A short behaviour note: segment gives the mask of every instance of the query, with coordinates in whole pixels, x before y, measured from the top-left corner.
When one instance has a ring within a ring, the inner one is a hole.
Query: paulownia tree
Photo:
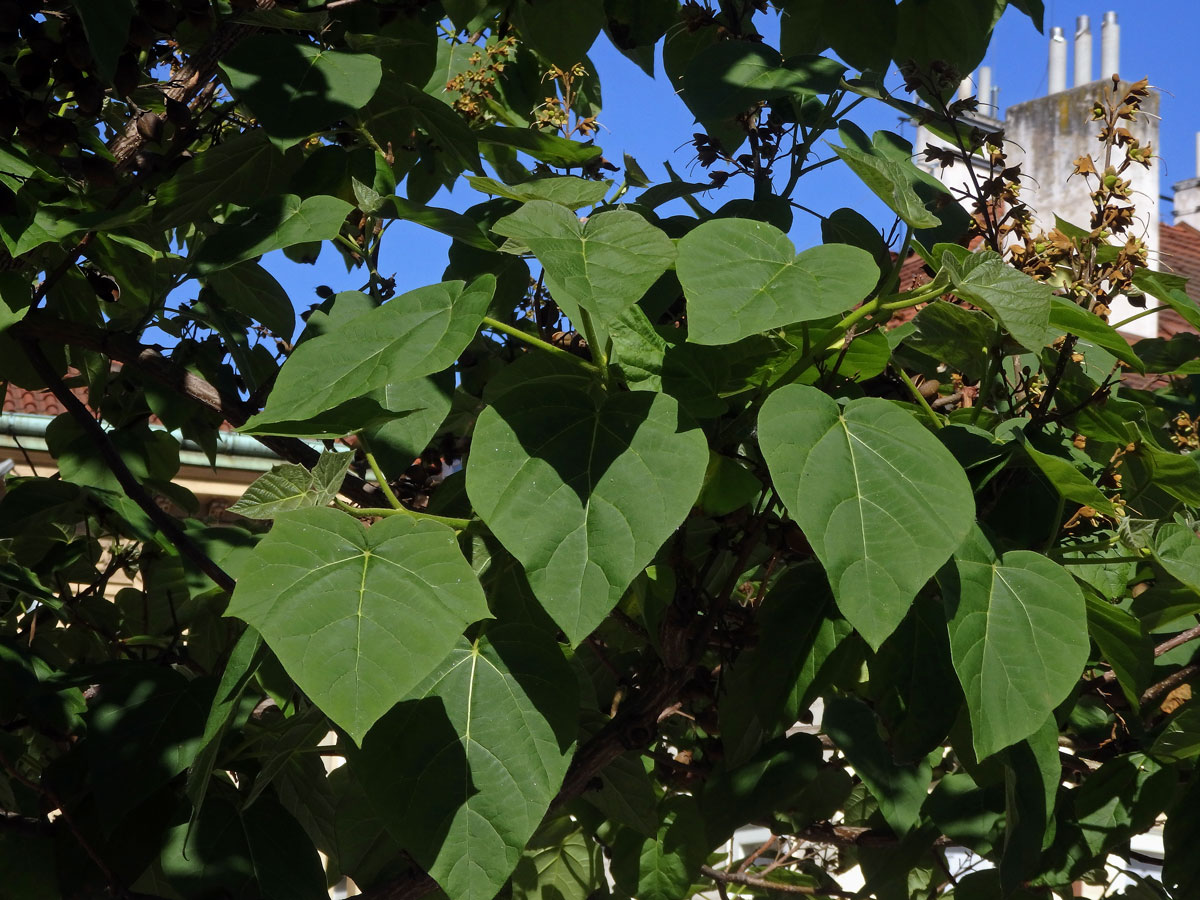
[[[685,898],[697,893],[850,896],[837,879],[855,866],[880,900],[1066,896],[1166,814],[1164,879],[1125,897],[1198,896],[1200,712],[1191,697],[1200,595],[1200,467],[1192,454],[1196,336],[1127,343],[1108,321],[1108,298],[1126,292],[1200,323],[1181,278],[1149,270],[1124,173],[1152,155],[1124,129],[1146,95],[1145,83],[1098,85],[1096,152],[1075,165],[1096,202],[1092,219],[1036,234],[1001,136],[970,125],[974,101],[948,98],[982,56],[1005,0],[687,0],[0,1],[0,375],[7,384],[52,391],[66,410],[46,431],[57,474],[9,480],[0,511],[0,894],[25,897],[316,898],[347,875],[372,898]],[[601,82],[586,52],[600,33],[645,70],[661,66],[699,123],[693,149],[707,180],[652,183],[633,159],[614,166],[595,144]],[[204,525],[176,476],[181,438],[214,452],[223,422],[259,439],[286,461],[245,492],[239,527]],[[890,233],[848,208],[822,216],[823,244],[798,250],[787,236],[798,194],[828,162],[849,167],[896,213]],[[953,196],[913,164],[914,149],[893,133],[863,134],[852,118],[860,102],[889,104],[947,138],[934,160],[988,166],[969,196]],[[300,262],[339,253],[362,290],[322,295],[296,335],[294,303],[258,260],[274,250]],[[442,283],[398,283],[404,248],[386,240],[399,219],[453,238]],[[731,834],[752,823],[771,837],[750,856],[726,853]],[[476,200],[463,214],[430,204],[449,187]],[[946,860],[957,847],[995,865],[964,874]],[[911,252],[926,264],[921,284],[899,281]],[[1012,2],[1040,28],[1042,3]]]

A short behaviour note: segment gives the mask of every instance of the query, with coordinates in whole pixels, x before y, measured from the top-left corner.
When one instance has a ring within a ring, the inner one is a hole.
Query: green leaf
[[[1179,711],[1172,716],[1167,726],[1156,738],[1150,751],[1151,756],[1161,760],[1181,760],[1194,758],[1200,755],[1200,706],[1193,702],[1185,704]]]
[[[448,368],[473,338],[492,298],[496,278],[485,274],[466,287],[460,280],[423,287],[400,296],[367,313],[350,318],[341,327],[301,343],[281,369],[264,411],[248,420],[241,430],[248,433],[271,433],[271,428],[281,423],[304,421],[380,389]]]
[[[754,474],[730,457],[713,453],[704,477],[704,485],[697,502],[700,509],[707,515],[717,517],[726,515],[749,504],[763,489],[763,484]]]
[[[1070,691],[1087,661],[1089,650],[1086,603],[1077,582],[1059,565],[1037,553],[1017,549],[998,558],[977,528],[956,552],[954,568],[943,573],[952,658],[967,700],[975,753],[980,760],[1031,735]]]
[[[728,762],[717,764],[704,782],[703,789],[698,795],[705,825],[708,846],[713,847],[726,843],[744,823],[767,819],[777,810],[792,808],[807,789],[822,778],[823,751],[820,739],[814,735],[799,733],[767,742],[752,759],[743,764]]]
[[[526,203],[537,199],[558,204],[573,210],[602,202],[610,186],[608,182],[589,180],[572,176],[552,176],[534,179],[514,185],[509,185],[492,178],[477,176],[467,176],[467,182],[477,191]]]
[[[1153,643],[1135,616],[1087,591],[1085,595],[1089,633],[1116,675],[1119,685],[1135,713],[1139,707],[1139,698],[1142,692],[1153,681],[1154,665]]]
[[[731,40],[717,43],[696,55],[687,69],[683,79],[685,101],[699,122],[710,123],[735,116],[758,102],[783,96],[791,98],[837,90],[846,68],[834,60],[819,56],[800,56],[784,59],[779,52],[762,43]]]
[[[1009,265],[995,251],[985,250],[971,254],[960,262],[950,250],[942,255],[942,266],[949,276],[955,293],[993,315],[1008,331],[1016,341],[1032,351],[1038,351],[1051,339],[1050,316],[1054,298],[1053,289]]]
[[[248,105],[277,146],[286,148],[337,121],[351,117],[369,103],[379,86],[382,73],[381,61],[375,56],[328,49],[299,36],[276,34],[254,34],[245,38],[221,56],[220,64],[231,92],[240,101]]]
[[[1166,273],[1141,268],[1134,270],[1133,283],[1136,288],[1166,304],[1195,329],[1200,330],[1200,307],[1186,292],[1186,279]]]
[[[851,632],[851,626],[842,618],[830,618],[832,600],[819,568],[813,562],[788,570],[769,591],[759,611],[759,644],[738,655],[725,679],[726,688],[718,703],[727,762],[732,766],[749,760],[761,743],[783,733],[809,708],[816,693],[828,684],[830,670],[835,669],[836,653]]]
[[[547,285],[556,302],[571,321],[579,321],[580,309],[604,322],[612,322],[642,297],[675,259],[675,247],[667,236],[633,211],[612,210],[581,220],[569,210],[557,204],[542,200],[534,200],[493,225],[494,232],[514,239],[529,247],[545,269]]]
[[[1063,333],[1074,334],[1102,348],[1138,372],[1145,372],[1145,364],[1125,338],[1097,316],[1065,298],[1054,296],[1051,300],[1051,305],[1049,321],[1051,327]]]
[[[972,72],[983,59],[994,24],[1005,4],[1001,2],[962,2],[958,0],[902,0],[897,9],[898,22],[893,58],[900,63],[915,61],[918,65],[926,67],[936,60],[951,63],[960,73]]]
[[[820,19],[822,31],[839,57],[856,68],[883,73],[887,71],[896,37],[897,19],[895,0],[838,0],[824,5]]]
[[[353,458],[353,453],[327,452],[322,453],[316,465],[310,470],[301,465],[288,463],[276,466],[253,482],[229,510],[251,518],[272,519],[283,513],[307,507],[324,507],[330,504],[339,491]]]
[[[256,129],[244,132],[214,145],[198,155],[157,188],[152,214],[154,221],[163,227],[176,227],[200,219],[218,204],[231,203],[246,206],[281,193],[296,162],[290,157],[286,157],[268,139],[264,131]]]
[[[87,749],[96,800],[111,826],[192,763],[201,745],[201,738],[214,685],[210,679],[188,680],[170,668],[144,664],[123,665],[117,678],[103,685],[89,711]]]
[[[452,898],[491,900],[507,880],[561,784],[572,755],[578,710],[575,678],[552,636],[528,626],[508,624],[492,626],[473,642],[461,639],[414,695],[426,698],[402,703],[375,726],[350,761],[392,835]]]
[[[118,60],[125,48],[133,15],[133,4],[128,0],[73,0],[72,4],[77,12],[93,56],[96,74],[105,82],[111,83],[116,69]]]
[[[297,900],[326,900],[325,877],[316,849],[299,825],[273,798],[266,798],[244,811],[237,793],[228,788],[216,791],[203,808],[193,829],[184,823],[168,831],[160,859],[162,871],[172,885],[187,897],[218,896],[260,896],[264,898],[293,898]]]
[[[827,571],[838,607],[872,647],[878,648],[904,617],[915,595],[962,541],[974,521],[974,499],[964,471],[944,447],[897,404],[872,397],[851,401],[843,408],[825,394],[808,386],[788,385],[775,392],[761,408],[758,430],[761,449],[779,496]]]
[[[1160,526],[1155,534],[1152,549],[1155,557],[1166,572],[1193,590],[1200,593],[1200,540],[1191,527],[1173,523],[1165,523]]]
[[[476,511],[504,546],[522,563],[535,595],[573,643],[581,641],[604,619],[636,576],[685,517],[699,494],[709,457],[705,439],[669,396],[640,391],[607,394],[563,363],[529,359],[527,364],[512,366],[490,386],[489,407],[478,418],[467,468],[467,491]]]
[[[880,272],[869,252],[843,244],[818,245],[797,255],[789,237],[771,225],[744,219],[721,219],[702,223],[680,240],[677,270],[688,305],[688,340],[709,345],[730,344],[742,338],[788,324],[813,320],[844,312],[862,301],[877,283]]]
[[[444,372],[436,375],[397,384],[390,384],[381,392],[376,393],[385,409],[398,410],[400,414],[376,419],[363,427],[363,433],[385,473],[401,473],[407,470],[428,446],[452,408],[454,372]]]
[[[1039,451],[1023,440],[1021,443],[1024,453],[1061,496],[1076,503],[1087,505],[1110,515],[1117,515],[1116,507],[1100,490],[1094,483],[1090,480],[1069,460]]]
[[[941,219],[928,209],[929,200],[918,195],[916,185],[919,179],[915,165],[899,160],[888,159],[856,148],[833,146],[833,150],[861,180],[905,222],[914,228],[929,229],[939,227]]]
[[[231,650],[207,716],[200,740],[200,747],[188,771],[186,793],[193,805],[193,823],[203,805],[222,740],[235,717],[242,694],[266,653],[261,637],[253,628],[246,628]]]
[[[349,203],[329,195],[318,195],[302,200],[297,195],[287,194],[272,197],[252,207],[231,214],[220,228],[205,240],[193,259],[193,268],[199,274],[204,275],[260,256],[271,251],[306,242],[332,240],[339,232],[345,217],[353,208]]]
[[[904,341],[904,345],[950,365],[969,378],[977,380],[983,376],[987,364],[988,352],[997,342],[998,335],[995,323],[983,313],[946,302],[935,301],[921,309],[913,320],[914,333]]]
[[[41,834],[31,829],[27,832],[13,828],[0,831],[0,867],[6,874],[2,896],[7,900],[29,897],[37,897],[43,900],[58,900],[62,897],[60,885],[61,864],[56,860],[54,836]]]
[[[1047,830],[1053,829],[1057,793],[1062,780],[1062,767],[1058,747],[1059,728],[1053,716],[1049,716],[1028,738],[1013,745],[1000,758],[1004,767],[1005,808],[1005,830],[1003,850],[999,868],[1005,888],[1009,890],[1038,872],[1042,850],[1047,838]]]
[[[602,847],[566,816],[545,825],[530,843],[512,876],[512,900],[586,900],[606,882]]]
[[[480,134],[472,130],[460,116],[446,104],[425,93],[419,88],[396,78],[384,79],[374,97],[362,112],[362,124],[382,147],[391,142],[394,147],[411,146],[414,128],[426,134],[444,158],[439,165],[448,166],[447,175],[455,176],[464,169],[480,171],[477,141],[481,139]],[[409,192],[412,197],[414,181],[410,176]]]
[[[880,812],[898,835],[905,835],[916,825],[931,782],[931,768],[925,760],[911,766],[900,766],[895,763],[889,749],[880,737],[878,721],[868,706],[856,698],[844,697],[826,701],[821,727],[845,755],[847,760],[879,803]]]
[[[494,252],[499,249],[486,235],[475,220],[454,211],[415,203],[397,196],[384,197],[380,207],[375,213],[384,218],[394,218],[414,222],[478,249]]]
[[[569,69],[582,61],[603,27],[605,20],[602,0],[537,0],[537,2],[516,4],[512,10],[512,20],[521,36],[539,55],[563,69]]]
[[[647,839],[628,829],[620,833],[614,846],[611,867],[613,880],[620,889],[642,900],[681,900],[691,894],[690,887],[697,877],[709,848],[706,842],[702,818],[694,798],[684,795],[676,795],[663,801],[661,824],[656,835]]]
[[[589,143],[582,143],[566,139],[553,134],[528,129],[490,125],[473,132],[479,140],[519,150],[539,161],[554,167],[573,168],[584,166],[595,161],[602,156],[602,149]]]
[[[1195,853],[1196,842],[1200,839],[1200,817],[1196,812],[1200,805],[1200,777],[1194,774],[1186,789],[1181,792],[1168,817],[1163,831],[1164,861],[1162,880],[1176,900],[1196,896],[1200,890],[1200,854]]]
[[[295,329],[295,314],[290,298],[284,289],[272,275],[256,263],[247,262],[213,272],[205,280],[207,285],[225,305],[256,320],[268,328],[276,335],[285,339],[290,339]]]
[[[453,647],[459,633],[468,624],[489,615],[481,588],[457,547],[454,532],[443,524],[397,515],[366,528],[347,515],[330,509],[312,508],[281,515],[268,535],[259,543],[232,597],[226,614],[240,617],[259,631],[298,686],[358,742],[377,719],[422,681]]]

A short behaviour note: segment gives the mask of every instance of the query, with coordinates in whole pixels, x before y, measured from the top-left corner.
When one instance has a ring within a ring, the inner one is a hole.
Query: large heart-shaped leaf
[[[759,442],[775,487],[789,513],[804,532],[827,573],[839,609],[875,649],[901,622],[915,595],[961,543],[974,521],[975,506],[971,487],[962,468],[941,443],[896,403],[872,397],[851,401],[844,408],[820,390],[802,385],[789,385],[775,392],[764,404],[759,417]]]
[[[677,272],[687,300],[689,341],[702,344],[729,344],[745,337],[788,324],[821,318],[846,311],[861,301],[876,284],[880,272],[869,252],[844,244],[819,245],[796,255],[794,246],[786,234],[769,224],[745,219],[721,219],[703,223],[680,240]]]
[[[807,55],[784,59],[779,52],[764,44],[745,41],[722,41],[701,52],[692,60],[683,79],[686,101],[699,122],[710,122],[734,116],[760,101],[778,97],[830,92],[837,88],[846,68],[833,59]]]
[[[401,704],[372,730],[351,763],[392,835],[452,898],[490,900],[505,883],[559,788],[571,758],[578,714],[575,678],[554,638],[529,626],[510,624],[490,627],[473,642],[462,639],[415,694],[425,698]]]
[[[699,494],[708,461],[707,441],[668,395],[641,391],[607,393],[562,363],[531,359],[511,368],[493,383],[488,409],[478,418],[467,468],[467,492],[475,509],[503,545],[523,564],[534,594],[573,643],[584,639],[617,603],[627,587],[685,517]]]
[[[348,202],[329,195],[316,195],[303,200],[295,194],[284,194],[269,198],[252,207],[232,213],[218,230],[203,242],[194,258],[194,270],[201,275],[229,267],[272,251],[302,243],[329,240],[336,237],[346,216],[354,208]]]
[[[992,314],[1008,331],[1016,341],[1032,351],[1039,351],[1052,337],[1050,322],[1054,294],[1051,288],[1009,265],[994,251],[986,250],[958,258],[953,251],[946,251],[942,258],[942,266],[949,276],[955,293]]]
[[[953,663],[966,696],[975,753],[980,760],[1034,733],[1071,690],[1088,659],[1089,645],[1086,604],[1081,589],[1070,574],[1054,561],[1032,551],[1012,551],[999,558],[977,528],[955,553],[953,575],[949,569],[942,575]]]
[[[423,680],[453,647],[464,626],[489,615],[481,587],[458,548],[454,532],[442,524],[401,515],[385,519],[368,529],[349,516],[331,509],[311,508],[281,515],[256,549],[237,586],[226,612],[255,626],[300,688],[358,742],[377,719]]]
[[[252,109],[255,116],[278,146],[288,147],[325,126],[354,115],[370,101],[380,83],[382,70],[379,58],[370,54],[331,50],[300,37],[277,34],[257,34],[246,38],[221,56],[221,66],[233,95]]]
[[[264,411],[248,420],[241,430],[250,433],[269,433],[281,423],[302,422],[354,399],[449,367],[474,336],[493,296],[495,277],[485,274],[466,287],[461,281],[446,282],[413,290],[367,313],[348,318],[342,326],[301,343],[281,369]]]
[[[152,213],[153,221],[164,228],[176,226],[193,221],[203,216],[216,205],[231,202],[246,206],[281,192],[298,162],[292,155],[285,157],[261,129],[253,129],[234,136],[210,148],[182,166],[176,173],[157,188]]]
[[[545,200],[572,209],[593,205],[603,200],[609,189],[610,182],[589,180],[573,176],[553,176],[534,179],[510,186],[493,178],[478,176],[467,176],[468,183],[477,191],[522,202]]]
[[[547,285],[554,299],[572,321],[578,321],[580,308],[604,322],[612,322],[640,298],[675,259],[675,247],[666,235],[635,213],[627,210],[611,210],[581,221],[575,214],[559,204],[535,199],[495,224],[492,230],[527,245],[544,267]]]

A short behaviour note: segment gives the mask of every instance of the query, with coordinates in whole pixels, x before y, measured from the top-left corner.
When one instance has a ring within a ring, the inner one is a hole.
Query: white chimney
[[[993,118],[999,118],[1000,114],[999,100],[1000,88],[997,84],[991,87],[991,94],[990,101],[992,113],[991,114]]]
[[[1196,148],[1197,160],[1196,167],[1197,177],[1174,184],[1173,209],[1175,225],[1186,224],[1200,231],[1200,132],[1196,133]]]
[[[972,77],[968,74],[960,83],[958,94],[958,99],[967,99],[975,95]]]
[[[992,99],[992,71],[990,66],[981,66],[978,71],[976,88],[980,106],[980,112],[986,115],[994,116],[995,112],[990,106]]]
[[[1066,90],[1067,86],[1067,45],[1062,27],[1053,27],[1050,38],[1049,55],[1048,93],[1053,94]]]
[[[1092,35],[1090,29],[1090,21],[1087,15],[1077,16],[1075,40],[1074,86],[1078,87],[1089,83],[1093,80],[1092,75]]]
[[[1101,66],[1101,78],[1108,78],[1119,72],[1119,54],[1120,28],[1115,10],[1104,13],[1102,25]]]

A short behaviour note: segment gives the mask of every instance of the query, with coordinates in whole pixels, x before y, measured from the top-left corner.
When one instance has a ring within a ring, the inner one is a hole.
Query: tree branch
[[[790,884],[772,881],[743,873],[719,870],[707,865],[702,865],[700,872],[720,884],[734,884],[768,890],[773,892],[822,897],[854,897],[855,893],[835,888],[824,888]]]
[[[90,438],[126,494],[167,537],[183,556],[192,562],[217,585],[228,592],[233,590],[236,582],[201,549],[183,529],[175,519],[157,505],[129,469],[104,430],[83,404],[66,386],[35,340],[19,337],[19,342],[37,373],[49,385],[49,389]]]
[[[189,105],[216,73],[218,63],[221,57],[246,37],[258,31],[258,26],[223,21],[218,27],[212,38],[173,75],[170,83],[161,90],[164,96]],[[109,148],[121,168],[128,168],[138,152],[148,141],[139,131],[137,117],[133,117],[126,125],[122,133],[110,143]],[[257,11],[275,8],[275,0],[256,0],[254,7]]]

